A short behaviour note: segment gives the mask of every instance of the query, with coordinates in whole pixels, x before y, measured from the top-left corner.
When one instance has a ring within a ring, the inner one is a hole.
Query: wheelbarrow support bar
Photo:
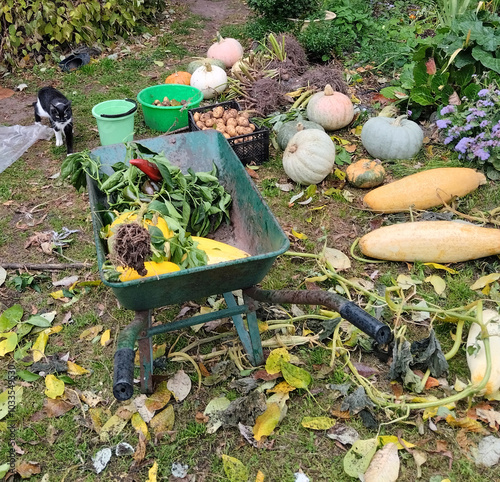
[[[259,302],[319,305],[335,310],[345,319],[371,337],[380,345],[388,344],[392,339],[392,333],[389,327],[372,316],[354,303],[335,293],[319,290],[264,290],[254,286],[250,288],[243,290],[247,296]]]

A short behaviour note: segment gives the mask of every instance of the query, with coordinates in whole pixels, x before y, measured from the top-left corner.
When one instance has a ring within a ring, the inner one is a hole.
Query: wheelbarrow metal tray
[[[198,267],[127,282],[109,282],[104,277],[102,268],[106,258],[106,244],[98,235],[104,223],[100,214],[107,208],[105,195],[98,189],[96,183],[88,177],[88,189],[100,275],[104,284],[111,288],[123,308],[140,311],[202,298],[208,296],[250,287],[261,282],[277,257],[289,248],[288,239],[240,161],[225,138],[219,132],[206,130],[158,137],[136,141],[155,152],[163,152],[169,161],[186,173],[189,166],[195,171],[210,171],[215,163],[220,182],[232,196],[231,223],[228,227],[221,226],[213,237],[251,253],[250,257],[206,266]],[[125,159],[125,144],[115,144],[95,148],[90,155],[100,159],[104,171],[113,172],[109,166]]]

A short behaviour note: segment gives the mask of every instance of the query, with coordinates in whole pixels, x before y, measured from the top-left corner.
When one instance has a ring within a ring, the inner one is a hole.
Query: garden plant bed
[[[360,254],[358,239],[381,226],[413,221],[462,220],[498,229],[499,181],[491,178],[469,193],[432,208],[393,213],[372,212],[362,201],[368,190],[353,187],[345,179],[346,166],[359,159],[372,158],[361,143],[360,127],[389,104],[405,115],[408,104],[390,99],[388,88],[400,96],[400,71],[372,61],[348,62],[338,54],[327,61],[311,60],[310,66],[328,67],[332,81],[354,101],[355,119],[344,128],[328,132],[336,146],[336,164],[324,180],[313,186],[295,184],[285,173],[273,126],[289,119],[289,108],[307,88],[296,94],[300,73],[286,80],[282,107],[268,114],[266,126],[270,133],[269,160],[248,164],[245,170],[289,239],[290,251],[278,257],[260,285],[264,290],[330,291],[346,298],[389,325],[399,346],[374,347],[370,338],[322,306],[265,301],[256,310],[266,363],[253,368],[229,317],[154,336],[154,395],[146,402],[137,382],[133,398],[123,403],[113,397],[113,359],[121,332],[133,322],[136,313],[121,306],[111,289],[100,281],[88,190],[78,191],[59,174],[67,152],[53,140],[37,142],[0,175],[0,267],[0,327],[1,394],[15,393],[16,409],[6,412],[7,400],[0,400],[3,445],[0,451],[0,469],[13,458],[16,469],[7,468],[7,481],[17,480],[15,472],[33,481],[245,481],[350,481],[358,466],[361,474],[375,451],[392,442],[398,445],[399,481],[497,481],[500,403],[475,394],[461,396],[471,377],[467,361],[466,339],[477,306],[498,311],[500,270],[497,255],[453,263],[379,262]],[[185,69],[192,59],[204,56],[217,32],[240,39],[246,53],[259,42],[242,34],[252,12],[244,0],[172,2],[151,35],[139,35],[107,47],[87,65],[72,72],[62,72],[54,61],[15,70],[2,78],[0,125],[31,125],[37,89],[51,84],[71,98],[75,125],[75,152],[99,148],[99,135],[91,107],[108,99],[135,98],[145,87],[163,83],[168,74]],[[435,115],[427,116],[425,110],[417,121],[423,132],[423,146],[411,160],[383,160],[386,184],[427,168],[482,167],[459,158],[451,145],[444,144]],[[153,309],[151,322],[153,327],[225,308],[224,298],[216,295]],[[422,23],[421,37],[431,35],[425,16],[436,12],[430,1],[418,7],[402,1],[397,7]],[[240,97],[232,94],[203,102],[201,106],[234,100],[244,108],[260,110],[250,90]],[[135,119],[135,140],[176,136],[149,130],[139,109]],[[392,363],[397,350],[430,355],[412,366]],[[394,452],[385,463],[387,481],[395,464]],[[384,14],[382,2],[374,2],[373,20]],[[356,440],[366,457],[351,457]],[[342,25],[344,5],[338,2],[337,25]],[[408,24],[398,21],[388,28],[404,30]],[[17,333],[16,350],[10,350],[11,333]],[[211,410],[224,409],[231,407],[218,418]],[[244,76],[239,87],[251,88]],[[426,373],[431,358],[434,364],[432,374]],[[136,383],[140,376],[136,357]]]

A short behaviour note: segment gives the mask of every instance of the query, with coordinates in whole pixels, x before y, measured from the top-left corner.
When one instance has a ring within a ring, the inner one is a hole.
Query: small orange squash
[[[384,182],[386,172],[380,160],[360,159],[346,168],[346,178],[349,183],[350,184],[355,187],[364,189],[378,186]]]
[[[191,74],[189,72],[183,71],[179,71],[170,75],[165,79],[165,83],[168,84],[173,84],[190,85],[191,78]]]

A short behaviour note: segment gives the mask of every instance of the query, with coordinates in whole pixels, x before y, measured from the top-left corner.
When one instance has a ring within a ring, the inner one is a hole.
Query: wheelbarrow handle
[[[133,384],[135,351],[129,348],[121,348],[116,351],[114,357],[114,369],[113,392],[116,399],[120,401],[124,401],[129,399],[133,396],[134,388]]]
[[[371,337],[380,345],[385,345],[391,342],[393,337],[390,327],[376,319],[353,302],[349,301],[338,294],[321,290],[263,290],[255,286],[242,291],[249,297],[259,302],[282,303],[320,305],[336,310],[342,317]]]
[[[133,384],[134,376],[135,346],[136,341],[140,333],[147,329],[150,318],[149,311],[136,311],[133,322],[120,332],[114,357],[114,366],[113,393],[116,399],[120,401],[125,401],[129,399],[133,396],[134,388]]]

